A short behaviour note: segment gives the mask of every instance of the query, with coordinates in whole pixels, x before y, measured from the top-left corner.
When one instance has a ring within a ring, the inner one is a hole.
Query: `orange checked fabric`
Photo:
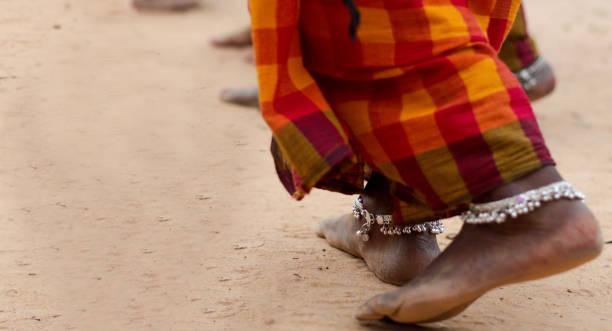
[[[527,98],[513,74],[498,58],[496,53],[511,27],[521,1],[513,0],[355,0],[362,19],[355,40],[351,40],[348,30],[349,12],[341,0],[250,0],[262,114],[273,131],[273,150],[278,174],[288,191],[298,200],[314,186],[345,193],[356,193],[362,190],[366,167],[391,180],[395,199],[396,221],[422,221],[454,214],[479,195],[553,162],[545,145]]]

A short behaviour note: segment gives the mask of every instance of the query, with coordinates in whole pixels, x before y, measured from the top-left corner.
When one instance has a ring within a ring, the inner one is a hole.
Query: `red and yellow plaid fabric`
[[[358,192],[363,184],[362,162],[392,181],[398,219],[406,221],[424,220],[453,213],[479,195],[553,161],[542,138],[528,100],[515,77],[495,55],[511,26],[520,2],[513,0],[355,0],[361,14],[361,22],[356,41],[351,41],[348,33],[349,13],[341,0],[250,0],[262,113],[274,134],[273,150],[279,174],[288,191],[299,199],[315,185],[346,193]]]
[[[498,54],[500,58],[513,72],[515,72],[528,66],[535,62],[540,55],[535,42],[531,37],[528,31],[526,18],[523,5],[522,4],[512,27]]]

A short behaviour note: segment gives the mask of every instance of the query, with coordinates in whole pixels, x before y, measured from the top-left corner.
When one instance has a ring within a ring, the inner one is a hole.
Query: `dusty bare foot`
[[[427,234],[414,234],[398,236],[386,236],[379,232],[377,228],[372,228],[369,241],[365,242],[355,235],[361,224],[351,214],[336,218],[328,219],[320,223],[316,234],[326,239],[331,246],[337,248],[357,257],[364,259],[369,269],[380,279],[385,282],[397,285],[403,285],[412,279],[428,265],[440,252],[435,235]]]
[[[242,88],[226,89],[221,92],[220,97],[223,101],[230,103],[251,107],[259,107],[258,88],[256,87],[252,87],[250,88]]]
[[[530,100],[534,101],[546,96],[553,92],[556,84],[556,80],[551,66],[543,57],[539,57],[535,62],[527,67],[515,72],[516,75],[523,87]]]
[[[548,203],[534,212],[502,224],[476,225],[465,225],[454,241],[444,252],[410,283],[399,289],[374,297],[362,306],[357,316],[359,320],[377,320],[387,317],[397,322],[410,323],[432,322],[452,317],[459,313],[475,300],[486,292],[502,285],[542,278],[574,268],[596,257],[601,251],[603,242],[597,221],[583,202],[562,200]],[[507,185],[493,192],[490,197],[496,199],[517,194],[528,188],[539,187],[561,179],[554,167],[547,167],[523,179]]]
[[[143,10],[183,10],[195,7],[199,4],[200,0],[133,0],[133,5],[136,9]]]
[[[220,37],[212,39],[211,42],[214,46],[219,47],[244,47],[252,45],[252,40],[251,31],[250,27],[246,27],[246,28],[223,37]]]

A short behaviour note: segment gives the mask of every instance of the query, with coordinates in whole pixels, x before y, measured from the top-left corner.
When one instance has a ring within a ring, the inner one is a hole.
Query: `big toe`
[[[329,218],[331,219],[326,219],[319,223],[316,228],[315,231],[316,235],[321,238],[326,238],[330,232],[331,227],[334,220],[334,219]]]
[[[322,225],[320,222],[316,227],[315,232],[317,236],[321,238],[325,238],[325,237]]]
[[[367,321],[380,320],[386,317],[392,318],[395,313],[402,307],[395,290],[374,297],[369,300],[359,308],[356,318],[362,321]]]

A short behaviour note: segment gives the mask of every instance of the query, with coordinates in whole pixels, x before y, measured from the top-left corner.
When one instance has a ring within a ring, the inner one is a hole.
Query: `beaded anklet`
[[[368,212],[363,206],[363,200],[360,195],[355,201],[353,205],[353,214],[356,219],[361,219],[362,217],[365,221],[360,230],[355,233],[364,241],[368,241],[370,237],[369,233],[373,225],[376,223],[380,225],[380,232],[386,235],[396,235],[416,233],[422,233],[426,232],[435,235],[442,233],[444,230],[444,225],[440,220],[413,225],[407,225],[402,227],[398,227],[393,224],[393,215],[378,215]]]
[[[585,195],[579,191],[570,183],[565,181],[561,181],[522,193],[515,196],[492,202],[477,204],[472,203],[467,211],[463,212],[460,217],[465,223],[472,224],[495,223],[502,223],[506,221],[508,217],[515,218],[533,211],[541,206],[545,202],[555,201],[563,199],[570,200],[585,200]]]

